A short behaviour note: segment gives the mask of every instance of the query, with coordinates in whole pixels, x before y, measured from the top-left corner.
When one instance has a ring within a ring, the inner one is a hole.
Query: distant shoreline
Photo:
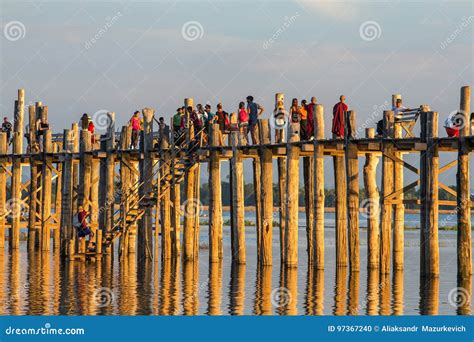
[[[439,213],[442,214],[451,214],[456,215],[455,210],[439,209]],[[405,208],[405,213],[410,214],[419,214],[421,210],[417,209],[409,209]],[[245,211],[248,212],[255,212],[256,209],[255,206],[245,206]],[[326,207],[325,210],[326,213],[333,213],[335,212],[335,208],[333,207]],[[230,206],[224,206],[223,205],[222,210],[227,212],[230,211]],[[209,210],[209,206],[203,204],[202,209],[207,211]],[[305,212],[305,207],[299,207],[299,212]],[[366,212],[365,208],[360,208],[359,212]],[[278,212],[278,207],[274,207],[274,212]]]

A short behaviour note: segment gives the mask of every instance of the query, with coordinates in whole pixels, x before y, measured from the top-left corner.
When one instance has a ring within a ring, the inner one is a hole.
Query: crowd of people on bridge
[[[185,141],[185,131],[192,126],[194,135],[191,139],[197,136],[203,137],[204,144],[209,143],[209,136],[212,124],[217,124],[219,136],[219,145],[226,145],[230,131],[239,131],[241,145],[260,144],[258,120],[265,111],[264,107],[255,101],[253,95],[248,95],[245,101],[240,101],[235,111],[226,111],[222,103],[218,103],[214,111],[210,103],[198,104],[195,108],[191,106],[177,108],[171,123],[175,139],[174,143],[178,145]],[[287,112],[282,101],[278,100],[270,117],[270,123],[274,131],[274,143],[285,142],[285,135],[289,124],[299,123],[298,135],[300,140],[305,141],[314,139],[314,120],[317,102],[317,98],[312,96],[310,100],[293,98]],[[333,106],[331,128],[332,138],[344,138],[345,134],[344,120],[348,109],[345,96],[341,95],[338,102]],[[461,128],[467,124],[474,127],[474,113],[470,113],[469,122],[465,122],[465,116],[453,111],[446,119],[443,124],[448,137],[458,137]],[[41,152],[43,132],[49,129],[49,124],[42,118],[38,118],[35,123],[34,136],[32,141],[28,125],[24,137],[28,140],[28,152]],[[130,149],[138,149],[140,137],[140,132],[143,128],[143,121],[139,111],[135,111],[128,122],[131,129],[131,138]],[[404,107],[401,99],[397,99],[394,105],[391,109],[394,113],[395,121],[403,119],[405,115],[411,114],[421,111],[421,107],[413,109]],[[94,120],[85,112],[79,120],[80,129],[91,132],[91,144],[95,144],[95,127]],[[6,133],[8,145],[12,142],[13,125],[5,116],[0,130]],[[158,121],[160,135],[169,132],[169,127],[165,122],[164,118],[160,117]],[[379,137],[383,135],[383,120],[379,120],[376,124],[376,132]]]

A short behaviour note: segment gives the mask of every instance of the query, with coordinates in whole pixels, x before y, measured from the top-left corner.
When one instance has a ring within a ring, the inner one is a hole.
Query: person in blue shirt
[[[247,101],[247,110],[249,117],[249,130],[251,134],[253,144],[259,144],[258,122],[258,117],[264,112],[264,108],[258,104],[254,102],[254,100],[253,96],[248,95],[246,99]]]

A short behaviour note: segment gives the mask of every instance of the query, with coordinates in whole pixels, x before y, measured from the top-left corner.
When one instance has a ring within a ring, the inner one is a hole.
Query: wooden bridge
[[[458,275],[464,280],[472,275],[471,210],[469,155],[474,145],[473,131],[469,122],[470,104],[470,86],[461,88],[460,112],[465,121],[459,138],[443,138],[438,136],[438,113],[424,107],[420,114],[420,137],[414,137],[389,109],[383,112],[383,137],[375,137],[375,128],[366,128],[364,137],[357,136],[356,114],[353,110],[346,113],[346,135],[344,139],[327,139],[324,134],[324,106],[317,104],[314,115],[314,140],[299,141],[297,124],[288,124],[288,140],[272,141],[269,119],[258,120],[259,144],[243,146],[240,133],[234,129],[229,133],[229,146],[220,146],[219,128],[213,124],[208,131],[209,146],[203,146],[204,131],[195,132],[187,117],[184,133],[153,130],[157,122],[153,108],[142,109],[144,121],[138,150],[130,149],[131,127],[124,126],[116,133],[114,112],[106,113],[106,132],[92,140],[89,130],[80,130],[76,123],[58,135],[46,129],[41,139],[41,149],[23,148],[24,135],[31,142],[37,141],[35,126],[38,119],[48,122],[48,107],[39,102],[25,109],[25,92],[20,88],[15,105],[15,116],[11,152],[8,146],[6,133],[0,133],[0,209],[0,247],[4,249],[5,231],[10,228],[8,243],[10,250],[19,249],[21,228],[28,228],[28,249],[46,251],[54,249],[70,260],[111,255],[117,250],[121,256],[135,254],[138,259],[151,259],[159,253],[164,260],[181,256],[185,260],[197,260],[199,249],[199,184],[201,163],[207,163],[210,189],[209,212],[209,262],[218,262],[223,256],[221,181],[221,162],[230,161],[232,260],[238,263],[246,263],[243,159],[252,159],[255,193],[258,264],[269,265],[277,261],[272,255],[273,234],[279,233],[281,263],[290,268],[298,265],[298,196],[301,157],[305,184],[306,235],[308,262],[317,269],[324,269],[324,170],[325,156],[332,156],[336,191],[336,266],[349,266],[351,272],[360,270],[359,219],[360,206],[366,213],[368,228],[368,267],[386,274],[404,267],[404,203],[420,204],[420,270],[422,276],[437,277],[439,273],[438,211],[440,205],[451,206],[457,215]],[[83,206],[91,215],[90,226],[95,235],[92,239],[96,244],[93,249],[87,251],[85,239],[78,239],[73,222],[79,206]],[[273,158],[277,158],[279,186],[279,232],[273,230]],[[439,173],[457,167],[457,186],[455,190],[439,181]],[[363,176],[367,199],[359,203],[359,158],[365,159]],[[418,186],[421,190],[420,198],[415,200],[404,199],[404,193]],[[403,183],[404,169],[419,175],[419,179],[407,185]],[[409,153],[419,153],[419,165],[411,165],[402,158]],[[454,152],[453,161],[440,165],[439,152]],[[379,192],[376,182],[376,169],[380,159],[382,164],[382,185]],[[439,189],[451,194],[452,200],[439,200]],[[24,132],[24,118],[26,109],[29,115],[28,131]],[[179,198],[182,183],[185,189],[185,198]],[[185,99],[185,106],[193,105],[192,99]],[[283,94],[277,94],[277,100],[283,100]]]

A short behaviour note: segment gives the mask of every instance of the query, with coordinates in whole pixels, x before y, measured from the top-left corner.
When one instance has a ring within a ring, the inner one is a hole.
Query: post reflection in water
[[[307,277],[307,282],[305,298],[305,315],[322,315],[324,307],[324,270],[316,269],[310,265],[308,268]]]
[[[472,277],[464,278],[464,279],[459,277],[458,279],[456,293],[455,304],[457,307],[457,314],[462,315],[471,315],[471,309],[472,287]]]
[[[133,315],[137,314],[137,286],[136,265],[135,254],[132,254],[127,255],[123,255],[120,264],[121,267],[120,272],[120,295],[118,301],[119,315]],[[104,286],[103,291],[111,291],[112,287]],[[106,308],[110,307],[110,304],[103,307]],[[114,299],[116,297],[113,295]]]
[[[393,270],[393,285],[392,290],[393,302],[392,300],[393,315],[403,315],[404,309],[404,305],[403,301],[404,295],[404,274],[403,270]]]
[[[253,313],[256,315],[272,315],[272,309],[275,305],[278,308],[275,304],[272,295],[272,266],[268,266],[258,265],[257,267],[256,280],[255,293],[254,308]]]
[[[64,260],[54,251],[46,252],[29,251],[25,248],[8,253],[0,250],[0,263],[4,272],[0,276],[0,314],[7,315],[190,315],[206,314],[211,315],[295,315],[299,314],[310,315],[332,314],[337,315],[402,315],[408,312],[418,312],[423,315],[452,314],[471,315],[472,277],[457,280],[457,285],[442,278],[420,278],[419,293],[404,290],[413,284],[412,275],[401,270],[395,270],[390,274],[380,274],[380,269],[369,269],[351,273],[348,267],[336,267],[334,279],[324,279],[325,271],[300,263],[300,269],[281,266],[276,274],[271,266],[255,265],[255,273],[249,278],[247,270],[253,271],[253,265],[233,263],[225,257],[221,262],[209,263],[205,260],[185,262],[177,258],[137,261],[134,252],[115,259],[110,255],[90,260]],[[324,312],[324,299],[331,301],[332,293],[325,292],[325,286],[334,287],[334,303]],[[360,277],[367,277],[366,288],[360,288]],[[298,302],[298,291],[303,291],[302,301]]]
[[[10,274],[9,278],[10,300],[10,314],[17,315],[21,313],[20,308],[20,251],[16,249],[11,251],[10,258]]]
[[[282,267],[284,276],[283,279],[283,285],[281,289],[278,302],[281,309],[281,314],[288,315],[297,315],[298,313],[297,304],[298,288],[298,268],[294,267]]]
[[[164,259],[162,257],[161,271],[161,275],[159,291],[159,304],[158,315],[169,315],[171,310],[170,296],[171,278],[171,272],[172,260],[168,258]]]
[[[439,307],[439,277],[420,277],[420,313],[424,315],[437,315]]]
[[[152,260],[144,258],[146,259],[139,261],[138,267],[139,271],[137,273],[137,282],[138,310],[137,314],[144,315],[149,315],[153,312],[151,311],[152,297],[152,282],[153,264]]]
[[[349,275],[349,284],[348,305],[348,309],[347,314],[350,315],[358,315],[359,309],[359,277],[360,275],[358,271],[354,272],[350,272]]]
[[[199,280],[199,273],[198,262],[190,261],[185,261],[183,264],[183,277],[182,281],[183,295],[182,302],[184,315],[195,315],[198,313],[199,303],[199,295],[202,290],[198,284]]]
[[[222,261],[220,261],[211,263],[209,269],[208,295],[208,306],[207,315],[221,315],[222,313],[221,307],[222,293]]]
[[[5,278],[7,274],[7,272],[3,272],[5,273],[0,274],[0,314],[5,316],[8,312],[7,311],[8,301],[6,285],[6,280]],[[5,256],[4,249],[0,249],[0,269],[6,270],[7,268],[5,264]]]
[[[231,267],[231,275],[229,287],[229,302],[228,311],[230,315],[243,315],[245,308],[245,291],[246,269],[245,264],[240,264],[236,262],[232,262]]]
[[[180,294],[181,290],[180,275],[180,268],[181,264],[179,259],[177,258],[173,258],[172,276],[171,297],[171,310],[170,314],[175,315],[180,314]]]
[[[346,299],[347,286],[346,288],[347,280],[347,267],[336,267],[336,280],[334,290],[334,300],[333,315],[346,315]]]
[[[378,315],[379,303],[379,292],[380,288],[379,281],[379,269],[369,268],[367,276],[367,292],[365,301],[366,309],[366,315]]]
[[[28,259],[27,272],[27,279],[25,284],[27,295],[28,308],[26,313],[29,315],[38,315],[42,314],[41,306],[43,305],[41,298],[37,295],[42,292],[40,288],[41,284],[41,272],[37,272],[40,268],[41,258],[40,253],[36,252],[28,252],[27,259]],[[74,303],[70,301],[71,305]]]
[[[119,297],[121,297],[121,291],[117,294],[114,290],[120,286],[124,283],[126,283],[126,279],[124,279],[120,269],[120,263],[127,263],[122,258],[118,264],[119,272],[118,276],[114,276],[114,269],[113,264],[114,260],[110,254],[109,254],[102,258],[102,263],[97,272],[101,271],[101,279],[100,286],[93,290],[95,294],[98,289],[102,289],[102,292],[106,292],[109,297],[105,297],[105,301],[108,298],[110,303],[104,303],[100,304],[100,314],[106,314],[108,315],[115,314],[119,311],[118,309]],[[113,281],[115,278],[117,282],[116,286],[114,286]],[[101,299],[96,296],[96,301]]]
[[[381,274],[380,276],[379,293],[380,297],[379,312],[380,315],[390,315],[391,313],[390,299],[391,295],[390,290],[390,274]]]

